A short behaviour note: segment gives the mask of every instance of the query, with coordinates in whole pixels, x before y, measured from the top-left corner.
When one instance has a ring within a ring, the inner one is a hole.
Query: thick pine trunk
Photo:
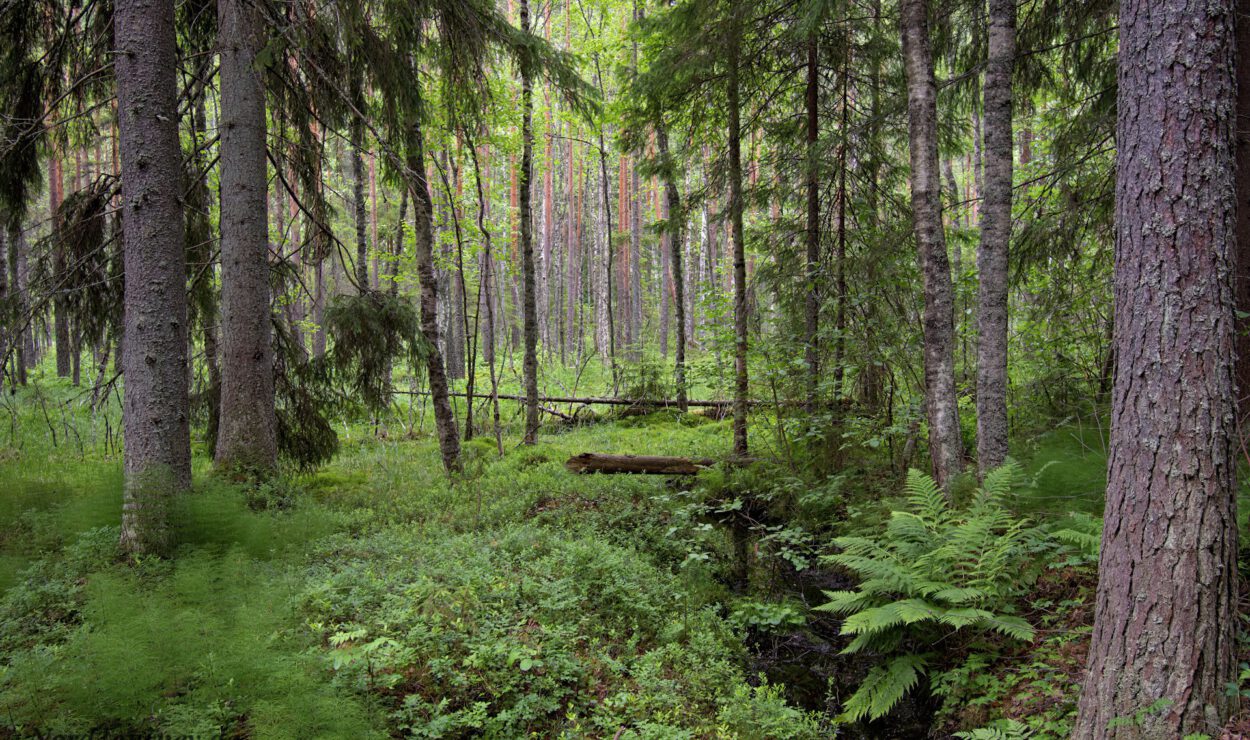
[[[977,389],[976,393],[978,464],[981,475],[1003,464],[1008,452],[1007,383],[1008,285],[1008,255],[1012,224],[1013,150],[1012,131],[1012,82],[1015,52],[1016,0],[989,0],[989,56],[984,83],[984,204],[977,261],[979,280]]]
[[[522,64],[522,162],[519,187],[520,219],[520,234],[523,281],[524,353],[523,364],[523,380],[527,397],[525,428],[523,442],[530,445],[535,444],[540,421],[538,404],[537,359],[537,335],[538,331],[535,264],[533,243],[531,203],[533,166],[532,80],[529,64]],[[528,33],[530,29],[528,0],[520,0],[520,18],[522,31]]]
[[[1216,735],[1238,700],[1225,689],[1235,679],[1238,581],[1233,445],[1234,413],[1234,113],[1235,102],[1233,0],[1128,0],[1120,5],[1117,144],[1115,310],[1116,371],[1113,391],[1107,496],[1093,634],[1074,738],[1176,738],[1195,733]]]
[[[176,63],[173,3],[168,0],[117,0],[114,13],[115,57],[119,121],[126,286],[124,312],[126,392],[123,405],[125,486],[121,538],[121,549],[133,553],[161,552],[169,547],[169,533],[165,519],[168,499],[191,485],[187,360],[187,312],[182,208],[179,200],[181,173],[175,90]]]
[[[262,25],[248,0],[218,0],[221,102],[220,146],[222,379],[220,415],[215,460],[218,468],[267,475],[276,467],[277,450],[273,356],[268,275],[268,226],[265,91],[256,59],[265,41],[259,36]]]
[[[942,219],[940,179],[937,154],[937,133],[936,88],[928,28],[928,4],[926,0],[902,0],[900,10],[900,25],[907,83],[911,177],[911,198],[915,235],[924,284],[924,351],[926,404],[929,427],[929,444],[934,477],[944,488],[962,468],[962,451],[954,369],[954,343],[953,291]]]
[[[736,457],[748,456],[748,400],[749,386],[747,360],[748,338],[748,309],[743,210],[739,74],[740,56],[740,23],[737,13],[741,11],[736,5],[731,8],[731,33],[728,45],[727,92],[728,112],[728,162],[730,194],[729,205],[733,255],[735,348],[735,385],[733,421],[733,450]]]

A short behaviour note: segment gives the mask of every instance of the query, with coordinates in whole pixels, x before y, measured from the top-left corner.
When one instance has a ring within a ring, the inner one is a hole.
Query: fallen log
[[[676,408],[679,403],[674,399],[632,399],[600,397],[548,396],[538,396],[539,403],[567,403],[585,405],[608,405],[656,408]],[[698,408],[716,408],[721,407],[732,408],[733,400],[687,400],[687,406]],[[523,402],[527,400],[526,396],[521,394],[501,393],[494,396],[488,393],[474,393],[474,399],[489,399],[495,397],[502,400]],[[429,391],[414,391],[394,389],[390,392],[398,395],[429,396]],[[463,392],[450,392],[448,396],[462,398],[467,395]],[[749,405],[754,406],[764,405],[764,402],[750,400]]]
[[[578,474],[600,473],[611,474],[694,475],[706,468],[713,466],[716,461],[709,459],[695,459],[671,456],[620,455],[596,453],[582,453],[568,459],[565,464],[567,469]]]

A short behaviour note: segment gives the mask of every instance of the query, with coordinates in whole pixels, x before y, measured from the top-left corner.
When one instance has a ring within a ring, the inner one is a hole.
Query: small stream
[[[784,685],[787,698],[791,703],[804,709],[836,716],[842,712],[842,700],[852,694],[876,662],[876,658],[868,654],[845,655],[841,652],[849,640],[840,635],[841,617],[824,612],[809,611],[807,627],[781,632],[752,631],[745,641],[751,652],[750,673],[763,673],[772,684]],[[839,737],[881,740],[912,740],[929,736],[937,705],[923,684],[903,698],[889,715],[875,722],[861,722],[839,728]],[[823,591],[852,589],[857,583],[840,571],[812,568],[802,571],[787,567],[774,586],[791,594],[810,607],[825,602]]]
[[[734,542],[734,564],[730,585],[736,594],[749,593],[753,585],[768,593],[786,595],[807,606],[807,624],[799,628],[767,631],[752,629],[744,639],[751,656],[748,671],[751,675],[763,674],[770,683],[783,686],[789,703],[804,709],[835,716],[843,712],[842,702],[851,695],[879,660],[872,654],[842,654],[850,639],[840,634],[842,619],[836,614],[811,610],[828,600],[822,592],[853,589],[858,582],[840,570],[812,567],[799,571],[783,560],[769,574],[768,584],[752,583],[751,553],[754,537],[741,517],[711,518],[711,522],[731,532]],[[879,740],[912,740],[929,737],[938,703],[923,682],[907,694],[887,716],[872,722],[864,721],[839,728],[839,737]],[[772,524],[766,511],[748,506],[739,514],[757,524],[762,521]]]

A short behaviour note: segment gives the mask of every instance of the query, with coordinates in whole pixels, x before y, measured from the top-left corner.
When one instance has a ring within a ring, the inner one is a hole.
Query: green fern
[[[887,656],[887,662],[873,669],[845,705],[845,719],[877,718],[890,711],[915,684],[928,665],[929,656],[896,652],[905,644],[931,644],[954,632],[968,630],[1023,641],[1033,640],[1034,630],[1026,620],[1010,614],[1014,597],[1027,581],[1020,576],[1028,556],[1027,543],[1037,533],[1027,520],[1015,517],[1005,504],[1023,477],[1017,464],[1010,463],[988,474],[965,508],[953,507],[931,477],[910,470],[905,486],[909,510],[893,512],[883,531],[875,536],[843,537],[834,541],[842,551],[827,560],[857,574],[862,580],[855,591],[825,592],[829,601],[816,609],[846,615],[840,632],[852,638],[842,652],[873,651]]]
[[[1102,529],[1103,522],[1098,518],[1083,512],[1073,512],[1069,515],[1071,526],[1058,530],[1053,533],[1054,538],[1077,549],[1081,554],[1090,559],[1096,560],[1100,552]]]
[[[841,719],[850,722],[858,721],[866,717],[873,721],[888,713],[906,693],[916,685],[927,666],[927,655],[906,654],[894,658],[884,665],[874,667],[867,675],[862,685],[847,702]]]

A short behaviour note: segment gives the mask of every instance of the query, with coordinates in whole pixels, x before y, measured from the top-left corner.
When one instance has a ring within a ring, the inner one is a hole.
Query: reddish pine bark
[[[1232,439],[1234,423],[1234,304],[1232,270],[1234,243],[1234,42],[1233,0],[1128,0],[1121,2],[1117,139],[1115,310],[1116,371],[1113,392],[1107,498],[1092,641],[1074,736],[1082,738],[1177,738],[1193,733],[1215,736],[1238,702],[1225,689],[1236,676],[1235,633],[1237,626],[1237,538]]]

